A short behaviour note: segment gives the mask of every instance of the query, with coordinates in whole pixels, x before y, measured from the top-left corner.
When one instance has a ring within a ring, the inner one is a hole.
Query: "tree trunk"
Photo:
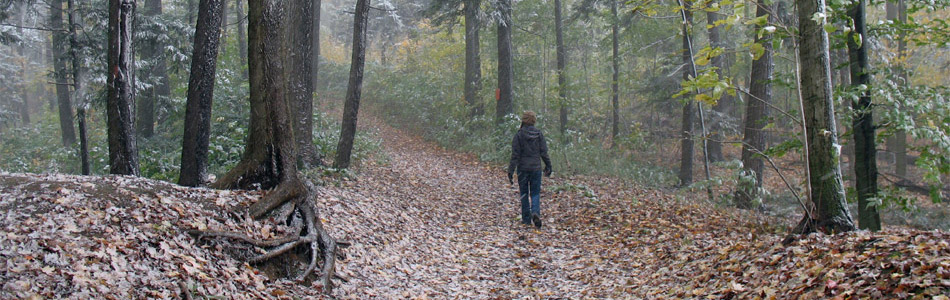
[[[619,19],[617,5],[617,0],[610,0],[611,5],[612,27],[611,25],[612,41],[612,70],[611,91],[612,117],[611,146],[616,145],[616,140],[619,133],[619,66]]]
[[[479,0],[464,0],[464,6],[463,11],[465,19],[465,47],[466,51],[465,56],[466,61],[465,68],[464,98],[471,111],[471,116],[478,116],[483,114],[483,109],[482,104],[479,98],[479,91],[481,87],[481,72],[479,43],[479,32],[480,26],[478,18],[478,14],[479,8],[478,4]]]
[[[84,89],[84,75],[82,61],[79,55],[80,48],[78,31],[80,19],[78,6],[76,4],[77,0],[68,0],[68,10],[69,30],[70,36],[69,40],[70,44],[69,51],[72,67],[74,91],[73,98],[76,102],[77,106],[77,119],[79,131],[79,149],[81,172],[82,175],[90,175],[91,170],[86,129],[86,115]]]
[[[738,188],[735,193],[736,205],[741,208],[753,208],[755,200],[758,196],[758,189],[762,186],[764,161],[758,154],[766,150],[766,135],[763,129],[769,121],[769,113],[768,106],[772,100],[772,94],[771,83],[773,79],[774,64],[773,63],[771,34],[757,35],[764,26],[756,25],[753,31],[755,35],[755,43],[762,45],[764,49],[762,56],[752,62],[752,69],[750,77],[750,95],[746,103],[746,117],[744,123],[744,135],[741,156],[744,172],[755,177],[755,182],[753,186],[747,186]],[[757,6],[756,17],[768,15],[769,25],[775,21],[775,16],[771,14],[772,8],[765,0],[759,0]]]
[[[679,172],[680,186],[687,186],[692,183],[694,144],[692,137],[692,132],[695,114],[693,101],[687,97],[682,112],[681,143],[681,163]],[[690,28],[692,20],[692,13],[687,9],[690,5],[690,1],[684,1],[684,21],[682,27],[683,38],[682,39],[683,51],[682,57],[684,66],[689,66],[691,62],[689,47],[690,47]],[[686,67],[683,72],[683,80],[686,81],[691,77],[691,72],[690,68]]]
[[[909,182],[907,175],[907,160],[906,139],[907,141],[906,131],[902,130],[897,130],[894,136],[888,139],[887,148],[895,157],[895,173],[901,182]],[[904,0],[893,0],[886,2],[886,15],[887,19],[895,22],[906,23],[906,5]],[[897,38],[899,63],[898,68],[899,77],[902,81],[900,86],[909,86],[910,84],[906,70],[906,66],[902,63],[906,57],[906,43],[905,39],[906,31],[900,31]]]
[[[795,231],[804,232],[819,230],[826,232],[841,232],[855,230],[854,223],[847,206],[839,163],[840,153],[834,114],[829,57],[829,44],[828,35],[823,26],[827,23],[823,17],[813,21],[813,16],[826,14],[824,0],[811,1],[799,1],[799,23],[801,38],[799,50],[801,68],[800,75],[800,91],[806,131],[806,144],[808,163],[809,184],[811,192],[810,198],[815,208],[814,220],[805,220]]]
[[[170,87],[167,71],[166,61],[163,49],[164,45],[160,44],[155,36],[151,36],[146,38],[144,47],[141,47],[140,53],[144,60],[155,62],[150,69],[144,71],[145,78],[158,78],[158,81],[143,91],[143,97],[139,97],[136,112],[136,129],[139,135],[144,138],[151,138],[154,134],[156,112],[156,108],[159,104],[163,103],[162,100],[170,96]],[[162,0],[146,0],[144,4],[144,16],[153,20],[162,14]]]
[[[27,68],[27,60],[24,56],[26,55],[25,48],[25,41],[21,40],[17,45],[17,53],[21,58],[19,65],[17,91],[20,99],[17,109],[19,112],[22,125],[27,125],[31,123],[29,107],[29,94],[26,87],[27,86],[25,73]],[[27,4],[23,3],[17,4],[18,9],[17,16],[18,18],[17,37],[24,37],[23,31],[23,27],[25,24],[24,16],[26,12]]]
[[[511,12],[511,0],[500,0],[497,3],[501,19],[498,23],[497,31],[498,63],[497,78],[498,82],[499,96],[497,100],[496,113],[496,123],[501,123],[505,116],[513,112],[513,93],[512,88],[513,72],[511,48],[511,28],[512,23]]]
[[[314,191],[312,185],[300,179],[297,170],[292,108],[285,95],[284,66],[281,54],[284,13],[283,0],[251,0],[248,5],[249,35],[249,65],[251,113],[250,132],[242,161],[213,185],[219,188],[243,188],[260,187],[266,189],[275,188],[247,209],[252,218],[260,218],[281,205],[290,204],[305,220],[307,235],[295,233],[289,242],[276,242],[282,245],[254,258],[249,262],[258,263],[285,253],[279,249],[294,249],[299,245],[306,244],[311,250],[311,263],[296,280],[303,281],[317,265],[317,250],[323,253],[324,262],[320,282],[325,293],[330,293],[336,254],[336,241],[325,232],[314,209]]]
[[[53,77],[55,81],[61,131],[62,135],[62,142],[64,147],[70,147],[75,143],[76,139],[73,121],[72,107],[67,80],[67,72],[66,63],[68,59],[66,49],[66,33],[63,25],[63,0],[49,0],[50,9],[49,13],[50,27],[56,31],[52,31],[52,40],[53,64],[54,70]]]
[[[237,0],[235,5],[238,22],[238,47],[242,70],[242,77],[246,82],[248,79],[248,68],[249,70],[248,61],[248,34],[246,29],[247,25],[246,18],[244,11],[244,2],[241,0]]]
[[[878,232],[881,228],[880,216],[876,206],[872,206],[870,199],[876,197],[878,192],[875,132],[872,112],[870,92],[866,90],[861,92],[860,100],[851,102],[855,115],[853,121],[855,159],[854,163],[858,204],[858,224],[861,229],[866,229]],[[852,87],[870,86],[870,72],[867,49],[866,20],[866,5],[865,0],[859,0],[848,10],[854,25],[854,30],[847,35],[851,78],[853,78]],[[856,38],[865,41],[860,44],[856,43]]]
[[[312,78],[312,86],[313,91],[317,91],[320,50],[320,23],[322,0],[312,0],[313,14],[313,19],[311,32],[312,36],[312,52],[311,56]]]
[[[285,91],[289,102],[293,108],[294,128],[298,158],[301,168],[308,168],[312,165],[319,164],[320,157],[313,143],[313,92],[314,85],[312,67],[312,48],[314,44],[312,34],[314,18],[313,0],[294,0],[287,3],[289,10],[288,17],[291,23],[286,32],[288,39],[284,41],[288,49],[287,56],[283,61],[288,64],[285,69],[286,79]]]
[[[108,49],[107,104],[108,140],[109,146],[110,170],[111,174],[138,175],[138,163],[133,114],[134,100],[134,68],[132,50],[132,28],[134,12],[136,4],[134,0],[110,0]]]
[[[569,108],[566,95],[567,87],[565,70],[567,57],[563,39],[563,23],[561,11],[561,0],[554,0],[555,18],[556,50],[558,85],[558,102],[560,107],[559,116],[560,132],[561,130],[562,135],[567,131]]]
[[[729,93],[724,93],[713,108],[716,113],[712,119],[712,134],[711,138],[707,139],[707,151],[709,155],[709,160],[716,162],[724,160],[722,149],[722,141],[725,137],[722,133],[726,128],[723,123],[728,121],[733,109],[733,98]],[[720,36],[719,26],[715,25],[716,21],[720,20],[719,12],[707,11],[708,35],[709,33],[710,46],[714,48],[726,48]],[[726,54],[714,56],[711,60],[710,65],[716,69],[716,73],[721,77],[729,68],[725,59]],[[713,0],[708,5],[717,4],[718,0]]]
[[[211,129],[211,117],[216,67],[222,18],[223,0],[199,0],[198,21],[196,25],[193,51],[186,105],[179,184],[185,186],[199,186],[204,184],[207,178],[207,163],[210,133]]]
[[[358,110],[360,99],[365,57],[365,53],[366,33],[369,7],[369,0],[357,0],[354,21],[353,38],[351,60],[351,65],[342,121],[340,138],[337,149],[337,154],[334,164],[334,168],[348,168],[350,164],[351,154],[356,131]]]

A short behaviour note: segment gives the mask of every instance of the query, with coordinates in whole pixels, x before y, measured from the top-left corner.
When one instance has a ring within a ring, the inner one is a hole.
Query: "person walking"
[[[540,195],[542,174],[549,178],[553,170],[547,151],[547,145],[541,130],[535,127],[536,115],[533,111],[525,111],[522,116],[520,129],[513,137],[511,148],[512,152],[508,172],[509,183],[513,185],[513,174],[517,170],[521,205],[521,223],[529,226],[533,223],[535,227],[540,228],[542,224],[540,213]],[[542,170],[542,161],[545,166]]]

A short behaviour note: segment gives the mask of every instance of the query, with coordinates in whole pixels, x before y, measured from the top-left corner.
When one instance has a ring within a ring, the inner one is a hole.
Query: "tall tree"
[[[755,43],[762,46],[764,50],[761,56],[753,60],[751,68],[749,96],[746,102],[746,117],[744,121],[744,133],[741,157],[744,172],[748,175],[754,176],[755,180],[754,186],[749,186],[737,189],[735,195],[736,205],[741,208],[752,208],[754,199],[758,197],[758,191],[762,184],[764,162],[760,155],[766,146],[766,135],[764,129],[768,122],[769,116],[768,106],[772,100],[772,90],[771,85],[774,69],[773,59],[772,34],[761,31],[767,24],[754,26]],[[773,6],[766,0],[759,0],[757,4],[756,17],[767,16],[769,25],[775,21],[775,16],[771,13]],[[760,36],[758,32],[764,32]]]
[[[713,108],[716,114],[713,118],[712,127],[712,137],[707,140],[707,150],[710,161],[720,161],[725,160],[722,151],[723,130],[727,127],[723,124],[728,121],[733,109],[733,104],[734,100],[730,94],[724,93]],[[717,23],[721,18],[720,16],[721,12],[713,9],[707,9],[707,28],[709,39],[710,47],[715,48],[724,49],[726,46],[720,34],[720,27]],[[728,62],[725,58],[727,54],[717,55],[712,57],[710,64],[720,78],[729,69]],[[708,7],[719,7],[719,0],[710,0],[707,4]]]
[[[313,42],[314,0],[294,0],[288,2],[288,17],[291,25],[286,28],[286,37],[284,41],[287,46],[284,61],[288,65],[285,67],[286,79],[285,91],[294,111],[294,126],[298,160],[304,168],[320,162],[320,156],[313,143],[313,107],[314,75],[312,71]]]
[[[464,97],[466,104],[470,107],[472,116],[483,115],[483,109],[482,104],[479,98],[479,91],[481,87],[481,71],[480,52],[479,47],[480,43],[479,39],[480,21],[478,16],[479,12],[479,0],[463,0],[463,12],[465,20],[465,72]]]
[[[317,91],[319,65],[320,49],[320,23],[322,0],[312,0],[313,14],[313,19],[311,32],[312,36],[312,55],[311,53],[312,81],[313,91]]]
[[[26,87],[27,86],[26,81],[27,59],[21,59],[18,74],[19,82],[17,90],[20,99],[18,108],[23,126],[31,123],[29,105],[30,107],[29,94]],[[26,2],[16,3],[17,9],[17,18],[18,25],[16,30],[18,37],[24,37],[23,28],[25,24],[25,17],[27,6]],[[20,39],[17,44],[17,53],[20,57],[24,57],[26,54],[26,41]]]
[[[132,28],[134,12],[136,4],[135,0],[110,0],[109,4],[108,49],[107,58],[108,62],[107,91],[107,115],[110,170],[111,174],[138,175],[138,162],[133,113],[134,97],[133,80],[134,68],[132,50]]]
[[[870,91],[865,89],[860,91],[860,96],[858,100],[851,103],[853,109],[855,113],[853,124],[855,159],[855,180],[858,203],[858,224],[860,228],[878,232],[881,228],[880,216],[876,206],[871,206],[871,198],[876,197],[878,191],[875,132],[871,102]],[[854,29],[847,36],[850,61],[850,73],[853,80],[851,84],[854,89],[870,86],[870,69],[868,60],[866,26],[866,5],[865,0],[859,0],[849,8],[849,14],[853,22]]]
[[[198,186],[203,184],[207,177],[207,160],[211,127],[211,117],[216,66],[217,60],[224,2],[223,0],[200,0],[195,34],[186,105],[179,184],[186,186]]]
[[[810,192],[810,199],[814,206],[814,214],[808,213],[796,229],[797,232],[809,232],[817,230],[828,232],[842,232],[854,230],[855,226],[847,205],[839,163],[840,153],[834,114],[832,93],[828,35],[824,28],[827,23],[824,0],[815,1],[798,1],[800,42],[799,50],[800,68],[800,89],[803,112],[804,116]]]
[[[246,31],[247,23],[247,17],[244,11],[244,5],[245,1],[237,0],[235,6],[238,22],[237,28],[238,46],[239,53],[242,69],[241,73],[244,80],[248,80],[248,73],[249,69],[248,62],[248,35]]]
[[[323,253],[323,265],[319,280],[325,292],[330,293],[336,253],[336,242],[324,229],[316,213],[312,186],[299,178],[294,137],[292,106],[285,97],[284,86],[284,67],[281,54],[284,12],[283,0],[249,0],[248,11],[250,99],[251,110],[249,134],[242,159],[234,168],[212,185],[218,188],[246,188],[259,187],[273,190],[248,208],[248,214],[254,218],[261,218],[276,208],[286,204],[291,205],[304,219],[306,232],[293,233],[289,243],[286,238],[269,242],[279,246],[270,251],[253,258],[250,262],[259,262],[281,254],[303,243],[308,243],[314,251],[310,252],[310,264],[296,279],[302,281],[317,267],[318,251]]]
[[[895,173],[901,182],[908,181],[907,174],[907,138],[906,131],[902,130],[897,130],[893,137],[889,138],[887,146],[888,150],[895,156]],[[903,62],[905,62],[907,54],[906,49],[906,31],[900,30],[897,38],[898,46],[898,61],[900,65],[898,66],[899,77],[903,82],[900,83],[904,86],[909,86],[910,84],[906,69]],[[904,0],[892,0],[887,2],[886,7],[886,18],[894,22],[907,23],[906,4]]]
[[[350,164],[351,154],[357,123],[357,117],[360,100],[365,58],[366,34],[368,18],[369,0],[357,0],[354,19],[352,45],[351,62],[346,96],[341,127],[340,139],[337,148],[337,155],[334,162],[334,168],[348,168]]]
[[[170,96],[171,91],[167,69],[167,65],[165,56],[163,52],[164,45],[158,39],[158,34],[146,35],[143,47],[139,47],[141,56],[144,60],[149,62],[149,68],[142,73],[146,79],[155,78],[155,82],[143,91],[143,97],[139,97],[136,107],[136,130],[141,137],[148,138],[152,137],[154,133],[156,110],[156,106],[164,99]],[[151,22],[158,22],[158,18],[162,15],[163,7],[162,0],[145,0],[144,7],[144,17],[151,20]]]
[[[554,0],[555,20],[556,54],[557,67],[558,85],[558,102],[560,107],[559,114],[559,128],[562,134],[566,132],[568,121],[568,106],[566,94],[567,89],[566,76],[565,70],[567,57],[563,39],[563,25],[561,4],[561,0]]]
[[[683,107],[682,114],[681,141],[681,161],[678,175],[681,186],[686,186],[692,183],[694,145],[692,133],[695,114],[694,104],[692,99],[687,99]],[[688,66],[692,63],[692,59],[690,55],[690,39],[692,20],[692,13],[689,9],[691,0],[684,1],[683,10],[682,39],[683,51],[682,57],[684,66]],[[689,80],[692,75],[690,68],[686,67],[683,72],[683,81]]]
[[[512,113],[513,109],[513,95],[512,86],[513,72],[511,46],[511,28],[512,24],[511,11],[511,0],[499,0],[496,3],[499,14],[497,29],[498,64],[497,77],[498,81],[499,97],[497,100],[496,113],[496,123],[501,123],[506,115]]]
[[[612,69],[611,92],[612,114],[612,129],[611,133],[612,141],[612,145],[616,145],[616,140],[619,133],[619,66],[619,21],[620,23],[617,6],[617,0],[610,0],[611,18],[612,52]]]
[[[68,72],[66,67],[66,63],[68,59],[66,48],[66,32],[63,22],[64,5],[64,0],[49,0],[49,24],[52,29],[52,45],[53,65],[54,69],[53,76],[56,86],[56,90],[63,146],[68,147],[72,146],[76,140],[75,132],[73,122],[72,106],[67,79]]]
[[[80,48],[79,36],[78,31],[80,19],[79,13],[78,0],[68,0],[69,39],[69,52],[72,65],[72,69],[74,92],[73,97],[76,101],[77,107],[77,120],[79,132],[79,150],[81,170],[81,175],[90,175],[91,171],[88,143],[86,131],[86,109],[84,83],[85,77],[81,58],[79,54]]]

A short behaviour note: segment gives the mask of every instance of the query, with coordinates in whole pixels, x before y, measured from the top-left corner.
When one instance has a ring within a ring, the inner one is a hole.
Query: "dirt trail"
[[[604,285],[621,285],[620,277],[594,276],[582,267],[592,262],[586,244],[557,222],[573,212],[552,204],[551,193],[542,193],[542,212],[545,226],[540,230],[521,225],[516,186],[508,185],[502,170],[478,163],[474,157],[445,150],[435,145],[385,126],[380,126],[384,155],[390,159],[386,164],[365,164],[352,189],[327,188],[321,198],[329,209],[326,218],[331,227],[343,231],[336,234],[354,242],[347,251],[349,258],[340,265],[340,272],[351,279],[338,290],[338,296],[346,298],[379,297],[495,298],[550,297],[588,297],[605,292]],[[601,261],[602,270],[614,269],[614,262]]]

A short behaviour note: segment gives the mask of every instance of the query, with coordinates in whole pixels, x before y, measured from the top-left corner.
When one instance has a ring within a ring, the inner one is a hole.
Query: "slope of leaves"
[[[540,230],[520,225],[517,192],[498,167],[479,163],[475,156],[446,150],[380,124],[384,160],[368,160],[354,178],[332,179],[317,192],[320,214],[330,235],[352,243],[336,266],[341,279],[332,296],[343,299],[390,298],[482,299],[595,298],[633,299],[678,298],[743,299],[768,298],[905,298],[944,299],[950,291],[950,234],[891,227],[880,233],[859,232],[832,236],[815,234],[783,247],[783,227],[793,221],[761,216],[753,212],[717,209],[709,203],[658,189],[648,189],[616,179],[587,177],[545,178],[542,199],[543,226]],[[260,192],[234,192],[179,188],[170,184],[124,177],[88,177],[0,173],[0,227],[0,266],[1,298],[179,298],[183,292],[198,296],[234,298],[315,298],[321,293],[315,286],[267,277],[255,267],[242,262],[251,252],[224,241],[199,242],[183,232],[192,228],[243,232],[260,239],[281,236],[287,228],[273,224],[273,220],[251,221],[229,211],[260,198]]]

